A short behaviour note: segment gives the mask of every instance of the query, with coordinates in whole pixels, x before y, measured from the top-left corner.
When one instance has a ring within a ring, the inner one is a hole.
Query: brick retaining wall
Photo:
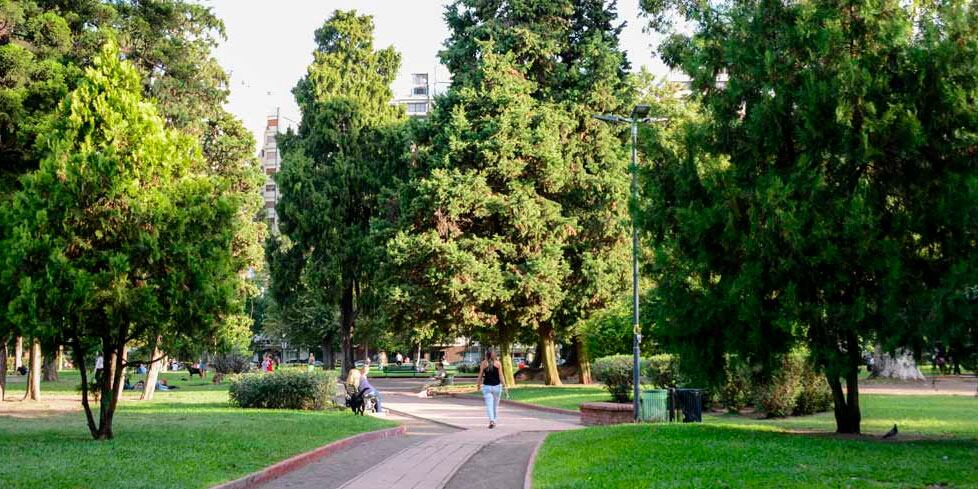
[[[619,424],[630,423],[634,422],[634,413],[632,404],[623,404],[607,402],[588,402],[580,404],[580,415],[581,423],[586,426]]]

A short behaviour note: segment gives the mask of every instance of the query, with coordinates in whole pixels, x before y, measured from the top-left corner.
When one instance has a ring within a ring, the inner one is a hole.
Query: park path
[[[511,406],[501,406],[497,428],[490,430],[481,400],[464,398],[423,399],[392,386],[389,390],[381,387],[385,408],[391,410],[391,418],[408,425],[407,436],[372,442],[332,455],[262,486],[271,489],[302,489],[311,488],[334,489],[374,489],[382,487],[439,489],[521,488],[527,463],[536,445],[549,432],[580,428],[577,416],[549,413]]]

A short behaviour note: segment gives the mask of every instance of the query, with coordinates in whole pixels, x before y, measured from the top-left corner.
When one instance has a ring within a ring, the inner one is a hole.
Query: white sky
[[[300,114],[290,91],[303,75],[312,59],[313,33],[333,11],[353,9],[373,16],[375,25],[375,46],[381,48],[392,45],[402,54],[401,73],[393,88],[396,97],[407,96],[409,73],[429,72],[433,82],[448,81],[448,71],[438,62],[437,55],[449,33],[442,17],[446,0],[197,0],[211,7],[226,24],[227,40],[216,51],[217,59],[231,75],[231,94],[228,109],[240,118],[259,140],[265,126],[266,117],[280,108],[285,124],[297,123]],[[643,20],[638,17],[638,0],[619,0],[618,9],[619,19],[628,22],[620,40],[635,71],[644,66],[658,75],[664,75],[668,71],[652,53],[653,35],[642,32]]]

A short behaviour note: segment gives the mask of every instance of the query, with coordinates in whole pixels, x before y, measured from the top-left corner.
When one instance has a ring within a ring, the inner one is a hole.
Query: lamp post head
[[[650,113],[651,107],[645,104],[637,104],[633,109],[631,115],[632,119],[637,119],[645,117]]]
[[[596,114],[592,116],[599,120],[612,123],[619,123],[632,122],[619,116],[615,115]]]

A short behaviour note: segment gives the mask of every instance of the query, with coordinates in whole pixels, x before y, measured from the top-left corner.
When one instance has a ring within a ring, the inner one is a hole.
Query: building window
[[[275,202],[273,201],[266,201],[265,206],[266,209],[274,209],[275,207]]]
[[[266,175],[274,175],[277,171],[277,169],[273,167],[269,168],[266,168],[265,171]]]
[[[423,102],[419,103],[407,103],[407,114],[427,114],[427,103]]]
[[[426,86],[428,83],[428,73],[413,73],[412,76],[412,81],[415,86],[422,85]]]
[[[265,151],[265,158],[269,160],[275,160],[277,156],[277,150],[273,149],[269,149]]]
[[[412,96],[422,96],[427,97],[429,88],[428,79],[428,73],[416,73],[412,75],[412,83],[413,87],[411,92]]]
[[[272,184],[268,184],[267,186],[266,184],[265,190],[269,192],[275,192],[276,190],[276,185]]]
[[[267,135],[266,138],[266,144],[272,144],[276,142],[276,136],[274,135]]]

